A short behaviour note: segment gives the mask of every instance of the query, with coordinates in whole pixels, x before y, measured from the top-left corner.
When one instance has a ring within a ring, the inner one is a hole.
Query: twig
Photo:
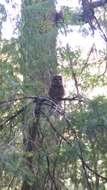
[[[24,112],[28,105],[27,105],[23,107],[12,115],[12,116],[8,118],[0,124],[0,128],[2,129],[5,124],[9,122],[9,123],[15,118],[23,112]]]
[[[9,190],[11,186],[11,185],[13,182],[15,178],[15,176],[13,176],[8,186],[7,190]]]
[[[55,180],[53,175],[51,175],[50,167],[50,163],[49,158],[50,157],[46,156],[47,161],[48,171],[49,176],[53,183],[55,188],[55,190],[58,190]]]
[[[93,52],[93,50],[95,45],[94,42],[89,52],[86,60],[82,69],[81,70],[81,75],[82,73],[86,67],[90,58],[90,57]]]

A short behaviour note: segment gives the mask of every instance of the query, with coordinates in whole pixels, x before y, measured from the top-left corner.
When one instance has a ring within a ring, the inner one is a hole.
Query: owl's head
[[[52,79],[52,83],[53,85],[58,84],[62,85],[62,76],[58,75],[54,75]]]

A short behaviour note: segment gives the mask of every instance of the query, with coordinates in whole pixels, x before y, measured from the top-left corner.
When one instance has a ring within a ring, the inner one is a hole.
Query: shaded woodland
[[[21,0],[21,8],[19,12],[15,17],[10,15],[6,7],[10,6],[13,11],[16,11],[19,5],[17,1],[9,0],[5,0],[4,3],[0,3],[0,97],[0,190],[107,190],[107,98],[106,94],[107,90],[107,0],[98,1],[84,0],[79,1],[79,7],[74,9],[69,6],[62,6],[57,10],[57,2],[54,0]],[[14,27],[13,34],[8,40],[3,35],[3,27],[9,18]],[[76,30],[83,38],[83,42],[80,47],[77,40],[77,48],[72,47],[72,33]],[[59,80],[63,80],[64,91],[58,91],[59,87],[57,81],[53,88],[53,92],[49,92],[53,77],[59,76]],[[91,46],[87,47],[86,39],[93,39]],[[58,36],[62,35],[62,42],[58,43]],[[86,53],[82,48],[82,44],[86,44]],[[70,41],[63,44],[64,39]],[[101,45],[97,45],[98,40]],[[93,93],[95,90],[96,94]]]

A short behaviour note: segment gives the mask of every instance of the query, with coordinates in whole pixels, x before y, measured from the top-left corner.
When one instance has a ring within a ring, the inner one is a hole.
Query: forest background
[[[21,0],[21,9],[18,14],[12,17],[9,15],[6,6],[10,6],[16,13],[19,5],[16,1],[10,0],[5,0],[0,3],[0,189],[3,190],[93,190],[107,190],[107,99],[106,95],[107,91],[107,14],[107,0],[92,1],[84,0],[79,1],[78,5],[75,9],[67,4],[59,8],[57,2],[53,0]],[[61,100],[61,105],[57,105],[48,95],[49,86],[51,85],[50,81],[55,74],[62,76],[64,81],[65,95]],[[7,22],[8,18],[13,24],[14,31],[12,36],[9,35]],[[3,25],[7,34],[4,35]],[[80,38],[84,40],[79,43]]]

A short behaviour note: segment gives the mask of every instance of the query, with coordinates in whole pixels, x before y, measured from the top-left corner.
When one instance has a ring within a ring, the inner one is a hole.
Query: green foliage
[[[30,153],[28,152],[22,153],[22,145],[16,144],[16,148],[13,143],[13,151],[11,149],[2,153],[0,158],[1,160],[1,165],[5,165],[4,169],[11,173],[13,175],[17,176],[18,179],[20,179],[20,173],[24,178],[24,174],[31,185],[34,181],[37,186],[41,188],[40,184],[42,184],[44,176],[48,171],[47,156],[50,164],[51,172],[55,169],[56,174],[58,174],[60,180],[67,181],[65,180],[70,179],[72,184],[73,182],[76,186],[76,181],[78,181],[79,185],[82,183],[84,177],[83,172],[81,168],[81,163],[79,157],[80,151],[79,144],[81,145],[82,153],[86,162],[88,162],[89,166],[95,170],[97,165],[98,173],[104,176],[106,175],[105,166],[107,162],[106,156],[107,132],[107,124],[106,120],[107,116],[107,99],[104,97],[99,97],[95,99],[90,101],[85,105],[83,110],[78,111],[74,111],[71,113],[69,113],[69,119],[70,125],[68,126],[64,119],[56,122],[52,116],[51,120],[50,120],[57,131],[56,133],[48,122],[46,118],[41,118],[40,123],[40,134],[43,135],[43,140],[41,142],[41,146],[37,145],[35,152]],[[32,156],[33,154],[33,162],[36,167],[39,171],[38,176],[33,177],[32,174],[24,164],[23,156],[29,158]],[[74,134],[72,128],[76,130],[79,137],[79,142],[74,138]],[[60,138],[63,136],[65,138],[61,140],[61,144],[54,142],[60,142]],[[90,173],[91,177],[93,177],[93,173]],[[20,132],[21,128],[18,129]],[[42,140],[42,135],[40,139]],[[9,147],[12,148],[12,146]]]
[[[82,189],[88,189],[86,180],[88,175],[92,184],[92,190],[101,189],[105,190],[105,181],[94,174],[93,170],[102,176],[107,177],[106,165],[107,165],[107,113],[107,99],[104,97],[100,97],[84,102],[73,101],[65,103],[65,116],[56,114],[58,107],[56,107],[54,112],[51,116],[51,106],[45,105],[42,109],[45,115],[41,114],[38,126],[37,127],[37,134],[32,151],[26,151],[27,140],[29,142],[29,130],[33,131],[32,127],[36,120],[34,114],[35,102],[31,99],[20,99],[20,95],[47,95],[47,89],[49,88],[50,80],[50,75],[57,71],[75,83],[74,88],[78,86],[81,92],[82,92],[98,85],[103,86],[106,82],[106,74],[100,74],[99,69],[103,63],[102,59],[97,62],[92,63],[89,59],[85,60],[81,55],[81,50],[79,49],[74,51],[67,48],[60,48],[56,50],[56,42],[57,28],[51,19],[51,16],[54,11],[54,1],[33,0],[26,1],[22,1],[22,12],[20,24],[20,35],[17,39],[5,40],[1,40],[0,49],[0,107],[0,163],[0,190],[14,189],[17,190],[21,189],[22,181],[26,180],[30,185],[34,184],[39,190],[43,189],[50,190],[50,184],[54,184],[54,179],[58,189],[71,189],[75,190]],[[74,16],[73,11],[67,8],[64,13],[65,22],[69,24],[74,23],[73,16]],[[86,168],[87,177],[85,174],[80,155],[82,154],[84,160],[93,171]],[[0,7],[2,14],[0,22],[6,20],[6,13],[2,5]],[[33,172],[29,169],[27,161],[32,158]],[[57,54],[61,60],[59,66],[57,63]],[[76,90],[71,88],[71,93],[75,94]],[[23,112],[18,112],[21,108]],[[90,73],[95,70],[94,74]],[[12,100],[15,98],[19,100]],[[24,108],[27,103],[28,106]]]
[[[7,16],[6,11],[4,5],[0,3],[0,35],[1,33],[2,25],[4,21],[6,21]],[[1,34],[0,37],[1,39]]]
[[[0,53],[1,51],[0,68],[0,75],[1,81],[0,79],[1,87],[1,93],[0,97],[2,101],[3,98],[6,99],[10,97],[8,96],[12,97],[16,94],[21,92],[21,87],[22,81],[21,81],[20,64],[20,56],[18,44],[16,40],[12,40],[9,44],[8,41],[1,41],[1,48]]]

